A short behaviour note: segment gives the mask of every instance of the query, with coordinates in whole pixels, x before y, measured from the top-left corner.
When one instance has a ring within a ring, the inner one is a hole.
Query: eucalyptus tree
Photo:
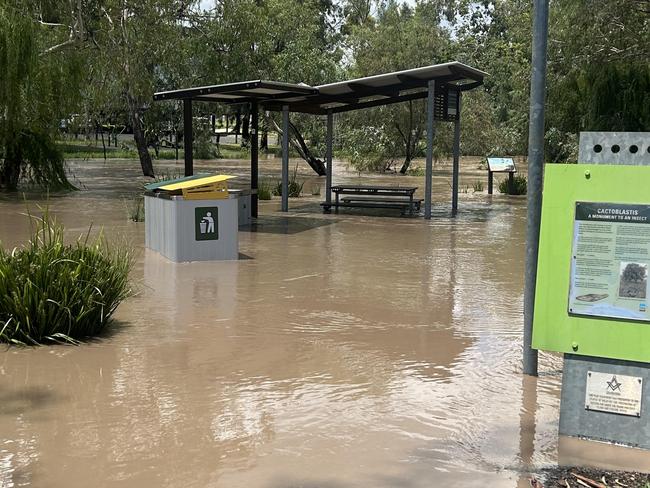
[[[347,42],[351,51],[353,61],[350,72],[352,76],[359,77],[429,65],[449,61],[454,51],[450,33],[444,26],[446,2],[418,2],[414,7],[391,0],[376,4],[374,17],[368,18],[366,5],[362,2],[350,2],[348,7],[354,15],[347,19]],[[377,133],[377,139],[384,142],[382,152],[386,160],[403,158],[400,172],[406,173],[412,160],[421,154],[421,144],[426,122],[426,113],[424,101],[420,100],[401,104],[390,105],[347,116],[347,126],[353,128],[362,123],[371,126]],[[381,158],[382,154],[373,154],[371,158]]]
[[[145,114],[152,101],[153,93],[166,82],[168,76],[187,60],[185,48],[188,37],[188,25],[190,17],[195,14],[196,1],[180,0],[140,0],[136,2],[121,0],[101,0],[101,27],[96,34],[96,48],[92,61],[95,76],[110,94],[104,96],[109,99],[119,97],[126,112],[131,126],[142,169],[144,176],[155,176],[145,130]]]
[[[340,75],[339,64],[342,54],[338,41],[337,21],[338,9],[333,0],[218,0],[212,9],[197,17],[192,25],[194,34],[192,51],[196,53],[197,67],[194,85],[213,84],[255,79],[266,79],[315,85],[335,80]],[[291,118],[296,130],[292,132],[291,137],[296,146],[306,150],[307,159],[311,159],[310,149],[304,143],[305,138],[312,142],[321,139],[320,128],[310,119],[296,115]],[[238,107],[245,135],[248,118],[248,107]],[[263,129],[275,125],[270,121],[263,121]],[[247,137],[242,137],[244,145]]]

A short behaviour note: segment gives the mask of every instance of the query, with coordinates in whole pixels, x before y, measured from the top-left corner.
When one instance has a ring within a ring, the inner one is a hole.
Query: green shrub
[[[499,181],[498,188],[500,193],[515,195],[525,195],[527,192],[527,180],[525,176],[515,175],[513,179],[512,191],[509,193],[509,185],[508,178]]]
[[[259,200],[272,200],[272,184],[267,180],[262,180],[258,186],[258,191],[257,195]]]
[[[47,211],[42,218],[29,217],[36,223],[31,240],[24,246],[9,252],[0,246],[0,342],[19,344],[40,344],[46,342],[58,342],[77,343],[79,339],[96,335],[105,329],[120,302],[130,295],[128,276],[133,261],[130,252],[123,248],[109,248],[102,234],[89,243],[89,233],[71,245],[64,244],[63,227],[50,218]]]
[[[476,180],[473,184],[473,191],[476,192],[481,192],[484,190],[484,186],[482,181],[478,180]]]
[[[295,198],[300,197],[303,189],[304,182],[298,182],[297,175],[298,165],[296,165],[293,173],[290,175],[288,188],[289,198]],[[278,196],[282,196],[282,182],[278,181],[273,191],[273,195]]]

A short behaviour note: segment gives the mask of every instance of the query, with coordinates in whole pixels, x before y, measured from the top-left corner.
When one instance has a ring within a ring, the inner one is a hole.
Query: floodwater
[[[83,345],[0,349],[0,487],[181,487],[344,488],[355,487],[527,487],[530,473],[557,463],[557,427],[562,360],[552,355],[540,355],[540,378],[526,378],[520,372],[526,199],[472,192],[472,183],[487,177],[470,158],[463,162],[459,216],[450,219],[450,166],[440,165],[434,177],[434,216],[433,220],[348,211],[326,215],[319,212],[319,196],[291,199],[289,214],[278,213],[279,201],[261,202],[259,223],[240,232],[240,261],[175,264],[144,248],[144,224],[127,221],[127,199],[141,190],[137,161],[80,161],[71,166],[84,191],[49,198],[49,208],[74,236],[86,230],[91,222],[103,228],[111,240],[131,242],[138,257],[132,277],[138,293],[119,307],[111,334]],[[7,248],[26,241],[29,229],[24,209],[46,203],[42,197],[13,195],[0,198],[0,239]],[[338,163],[333,180],[423,186],[423,178],[391,175],[359,177]],[[197,163],[197,169],[247,175],[246,163],[239,160]],[[278,177],[279,160],[262,161],[262,175]],[[325,184],[304,169],[306,194]],[[165,163],[167,172],[182,171],[172,163]]]

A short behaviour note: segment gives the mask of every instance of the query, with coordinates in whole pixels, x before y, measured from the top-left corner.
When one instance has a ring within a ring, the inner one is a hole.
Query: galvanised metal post
[[[258,153],[259,149],[258,140],[258,128],[259,122],[258,102],[254,100],[251,104],[252,121],[251,134],[251,217],[256,218],[258,217],[258,194],[257,196],[258,186],[259,160]]]
[[[427,110],[427,148],[426,157],[425,180],[425,200],[424,219],[431,219],[432,185],[433,144],[434,136],[434,115],[435,93],[435,80],[429,80],[428,85]]]
[[[545,98],[549,0],[534,0],[533,23],[532,58],[529,127],[527,216],[526,251],[525,276],[523,354],[523,369],[525,374],[536,376],[538,371],[538,352],[531,347],[538,257],[542,196],[542,182],[544,158],[544,120]]]
[[[283,123],[282,146],[282,198],[281,209],[284,213],[288,211],[288,198],[289,176],[289,106],[285,104],[282,108],[283,114]]]
[[[452,188],[452,217],[456,216],[458,208],[459,173],[460,141],[460,128],[461,106],[461,91],[458,89],[457,96],[457,106],[456,119],[454,125],[453,163]]]
[[[184,161],[185,169],[184,167],[185,176],[193,176],[193,143],[192,100],[188,98],[183,100],[183,110],[184,132]]]
[[[332,169],[333,152],[332,148],[333,142],[333,114],[331,110],[327,110],[327,122],[326,145],[326,180],[325,203],[328,205],[325,207],[329,212],[331,201]]]

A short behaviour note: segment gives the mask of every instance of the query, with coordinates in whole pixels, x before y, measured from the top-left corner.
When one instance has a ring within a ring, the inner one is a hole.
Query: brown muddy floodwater
[[[77,161],[71,168],[86,190],[50,198],[49,207],[75,236],[92,223],[103,227],[111,239],[130,241],[139,255],[132,277],[139,293],[119,307],[111,335],[83,345],[0,349],[0,487],[259,487],[266,488],[433,487],[527,487],[529,473],[556,463],[561,359],[543,354],[539,379],[524,378],[520,370],[525,222],[525,199],[471,192],[473,181],[487,179],[472,160],[463,161],[459,217],[449,219],[450,179],[447,165],[436,170],[433,220],[345,211],[323,216],[317,195],[291,200],[289,214],[278,213],[278,201],[262,202],[257,225],[240,231],[240,261],[175,264],[144,248],[144,224],[128,222],[125,199],[141,190],[137,161]],[[5,247],[17,246],[29,237],[23,197],[18,195],[0,198],[0,239]],[[423,178],[388,175],[360,179],[339,163],[333,181],[423,185]],[[220,161],[199,163],[197,169],[247,175],[246,161]],[[325,182],[302,171],[307,195]],[[262,174],[277,177],[279,160],[263,161]],[[26,195],[29,207],[45,203],[42,196]],[[181,171],[181,167],[167,162],[166,170]]]

